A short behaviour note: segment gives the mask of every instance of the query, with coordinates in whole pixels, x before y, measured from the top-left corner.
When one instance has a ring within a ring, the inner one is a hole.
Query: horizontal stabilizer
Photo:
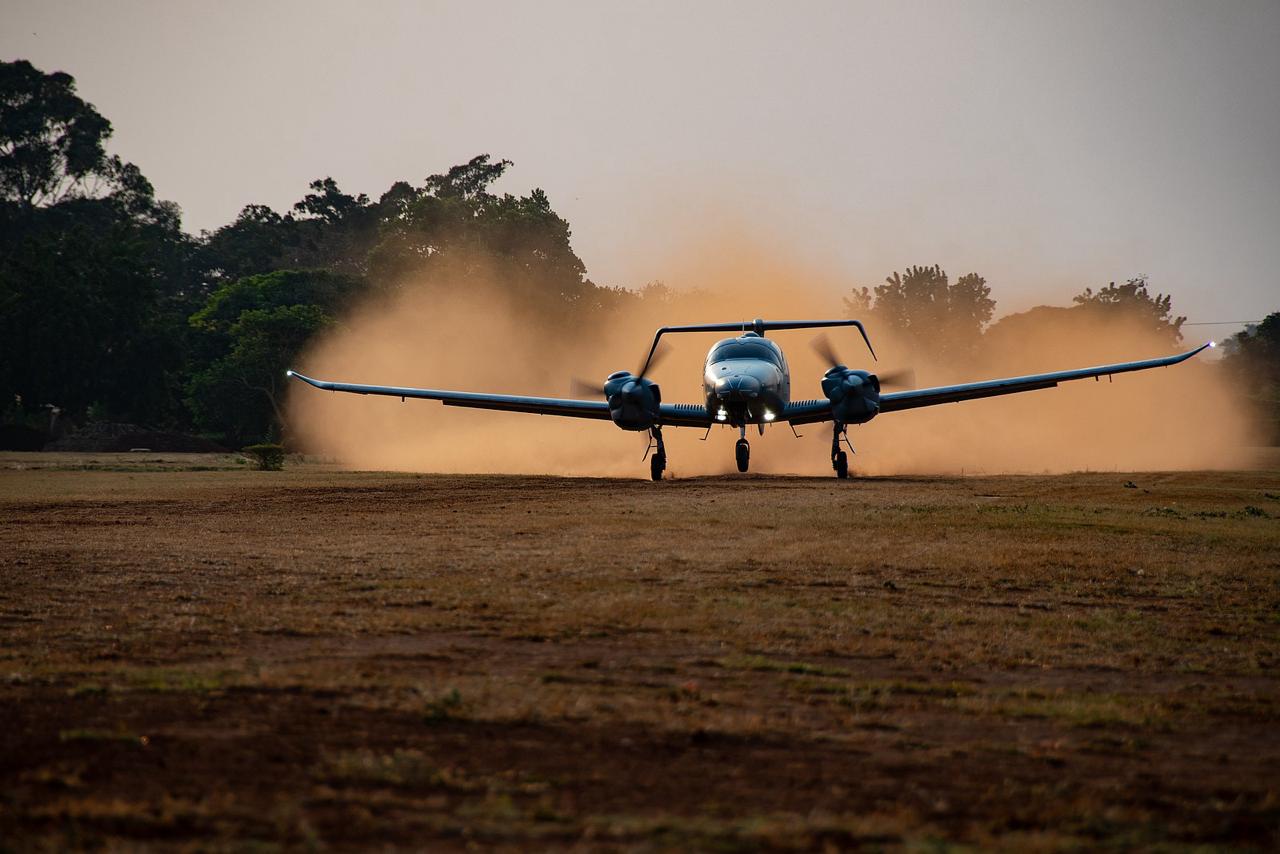
[[[826,320],[793,320],[769,321],[758,318],[750,321],[672,326],[661,327],[656,331],[648,357],[645,362],[646,369],[663,335],[670,333],[709,332],[728,332],[742,334],[749,332],[761,335],[768,331],[777,330],[823,328],[853,326],[859,330],[873,358],[878,360],[862,323],[857,320],[848,319]]]

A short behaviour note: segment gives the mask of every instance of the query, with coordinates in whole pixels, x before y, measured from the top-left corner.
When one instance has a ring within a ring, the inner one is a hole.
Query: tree
[[[227,331],[231,344],[227,352],[194,375],[189,385],[189,402],[197,423],[224,436],[237,446],[256,439],[277,438],[287,425],[282,399],[286,378],[285,371],[314,335],[331,324],[334,320],[318,305],[284,305],[243,311]]]
[[[585,277],[585,266],[571,248],[569,224],[555,213],[546,194],[538,188],[523,196],[493,194],[490,187],[512,164],[481,155],[414,185],[397,181],[374,203],[363,194],[345,194],[331,177],[312,181],[308,193],[284,215],[258,204],[245,207],[234,222],[205,237],[203,260],[208,273],[208,296],[190,318],[196,337],[194,356],[201,365],[188,385],[188,401],[199,425],[238,440],[261,438],[282,421],[270,382],[251,377],[274,377],[288,365],[278,365],[264,375],[255,366],[298,350],[293,336],[323,328],[351,301],[378,288],[435,288],[491,292],[551,326],[571,327],[576,319],[617,310],[634,295],[596,286]],[[296,313],[269,327],[245,312],[301,306],[320,307],[326,321],[309,327]],[[225,415],[233,399],[250,413],[242,420]]]
[[[489,155],[481,155],[444,173],[428,177],[420,189],[398,183],[378,202],[382,240],[371,256],[370,267],[376,275],[396,282],[425,281],[440,286],[470,288],[499,281],[505,294],[531,308],[548,308],[562,316],[567,303],[590,302],[595,286],[585,278],[585,266],[571,248],[569,224],[554,212],[546,193],[534,188],[528,196],[494,195],[489,188],[511,164],[506,160],[491,162]]]
[[[1128,280],[1121,286],[1112,281],[1108,286],[1097,291],[1088,288],[1072,299],[1075,304],[1104,316],[1126,316],[1136,319],[1145,327],[1151,329],[1174,345],[1182,340],[1180,329],[1186,318],[1172,316],[1171,295],[1159,294],[1153,297],[1149,293],[1147,276],[1139,276]]]
[[[190,291],[191,243],[181,231],[178,207],[155,199],[153,187],[138,168],[104,152],[111,124],[75,95],[74,80],[64,73],[45,74],[24,61],[0,64],[0,393],[6,401],[19,397],[30,407],[56,406],[74,418],[93,406],[111,417],[157,423],[183,418],[173,378],[183,369],[184,301]]]
[[[368,207],[370,202],[364,193],[354,196],[342,193],[332,177],[314,180],[310,185],[311,192],[294,205],[293,209],[301,219],[316,219],[332,224],[341,222]]]
[[[1258,324],[1231,337],[1224,345],[1227,355],[1223,362],[1243,371],[1254,385],[1280,385],[1280,311],[1270,314]]]
[[[277,438],[287,426],[281,400],[285,379],[284,373],[315,334],[332,324],[336,316],[365,288],[360,278],[323,270],[284,270],[227,283],[212,294],[190,322],[198,337],[197,355],[202,365],[187,384],[187,402],[198,427],[221,434],[230,444],[239,445],[252,441]]]
[[[436,198],[483,202],[492,198],[487,189],[501,177],[512,164],[509,160],[501,160],[495,163],[490,163],[490,155],[484,154],[472,158],[468,163],[454,166],[444,173],[431,176],[426,179],[424,186],[426,193]]]
[[[201,254],[211,292],[225,282],[284,269],[327,269],[361,275],[366,271],[368,254],[378,240],[379,210],[364,194],[354,196],[343,193],[332,177],[311,181],[310,191],[284,215],[267,206],[255,203],[245,206],[234,221],[205,236]]]
[[[904,274],[894,273],[872,291],[866,288],[855,288],[844,300],[846,315],[853,317],[868,317],[895,331],[914,349],[939,357],[947,357],[968,354],[978,345],[984,328],[990,321],[996,305],[984,278],[971,272],[950,285],[947,274],[938,264],[931,267],[911,266]]]
[[[210,292],[220,284],[290,266],[287,262],[288,247],[295,245],[297,241],[292,217],[282,216],[266,205],[252,204],[245,206],[232,222],[204,235],[201,249],[202,263],[210,283]]]
[[[338,312],[363,291],[364,283],[359,278],[324,270],[282,270],[266,274],[246,277],[222,286],[208,298],[203,307],[190,318],[191,325],[202,332],[217,336],[229,334],[233,325],[238,322],[246,311],[295,305],[318,305],[328,313]]]
[[[105,144],[112,131],[110,123],[91,106],[76,95],[74,79],[63,71],[46,75],[26,60],[0,63],[0,198],[16,203],[28,211],[36,207],[52,205],[73,197],[96,197],[104,187],[113,189],[139,175],[136,170],[106,155]]]
[[[1236,335],[1223,344],[1227,354],[1223,360],[1223,367],[1235,380],[1266,425],[1269,441],[1280,444],[1280,311],[1266,316],[1260,324]]]

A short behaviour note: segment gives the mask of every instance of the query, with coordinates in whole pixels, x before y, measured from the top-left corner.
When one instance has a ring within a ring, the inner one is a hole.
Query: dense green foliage
[[[490,187],[512,164],[482,155],[419,183],[396,182],[376,201],[342,192],[332,177],[315,180],[304,197],[283,215],[263,205],[247,205],[232,223],[194,239],[181,230],[177,206],[158,201],[139,169],[105,152],[112,125],[76,94],[73,78],[63,73],[46,74],[23,61],[0,64],[0,391],[5,422],[47,426],[50,406],[75,419],[104,418],[206,432],[234,445],[280,434],[284,424],[280,395],[284,369],[320,330],[335,323],[349,305],[379,289],[394,289],[408,280],[466,289],[500,281],[521,308],[567,324],[575,311],[601,311],[628,292],[592,285],[570,243],[570,229],[538,188],[524,196],[494,194]]]
[[[194,242],[180,230],[177,207],[156,200],[151,186],[136,167],[104,153],[111,125],[74,94],[74,82],[65,74],[44,75],[25,62],[0,63],[0,388],[17,413],[50,404],[72,413],[84,413],[92,406],[99,415],[159,423],[182,418],[180,373],[186,315],[193,304],[189,263]]]
[[[236,439],[274,435],[285,423],[282,401],[285,368],[293,362],[313,335],[333,323],[335,314],[350,297],[362,289],[359,278],[320,270],[294,271],[290,270],[248,277],[230,282],[212,294],[205,306],[190,318],[197,335],[196,347],[206,355],[193,365],[187,402],[196,423],[206,429]]]
[[[1232,372],[1240,387],[1248,391],[1250,401],[1263,422],[1268,434],[1263,439],[1280,445],[1280,311],[1269,315],[1257,326],[1234,336],[1225,343],[1227,354],[1224,360],[1225,367]]]
[[[636,291],[597,286],[572,248],[570,228],[540,188],[521,196],[492,192],[512,163],[482,155],[415,183],[398,180],[377,199],[344,193],[332,178],[321,178],[285,213],[251,203],[229,224],[195,238],[182,231],[177,205],[156,199],[151,185],[136,167],[106,152],[112,124],[76,94],[74,80],[65,73],[46,74],[24,61],[0,62],[0,422],[16,428],[48,430],[52,409],[75,421],[103,419],[206,433],[234,447],[263,439],[282,440],[286,427],[281,398],[284,371],[320,330],[333,326],[356,301],[407,286],[499,290],[508,303],[549,330],[567,330],[641,300],[665,306],[673,295],[659,284]],[[981,342],[996,305],[985,279],[973,272],[952,282],[940,267],[909,267],[873,289],[857,289],[845,300],[847,311],[898,331],[910,343],[945,357],[970,355]],[[1168,295],[1149,296],[1145,278],[1078,295],[1074,311],[1135,311],[1177,341],[1182,318],[1173,318]],[[1251,367],[1241,374],[1266,385],[1274,396],[1275,376]],[[1261,345],[1241,345],[1241,358],[1257,361]]]

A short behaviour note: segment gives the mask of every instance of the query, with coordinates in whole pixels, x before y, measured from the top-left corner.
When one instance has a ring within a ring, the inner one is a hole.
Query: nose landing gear
[[[745,425],[740,426],[740,438],[737,442],[735,448],[735,457],[738,471],[743,473],[747,472],[749,467],[750,449],[749,443],[745,437],[746,429]]]

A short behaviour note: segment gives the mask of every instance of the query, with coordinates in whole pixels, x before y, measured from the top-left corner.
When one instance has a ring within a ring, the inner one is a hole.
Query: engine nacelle
[[[879,413],[880,384],[876,376],[866,371],[850,369],[843,365],[835,365],[825,373],[821,385],[823,392],[831,402],[833,419],[845,424],[861,424],[869,421]]]
[[[648,430],[656,424],[659,418],[661,397],[659,386],[651,380],[633,375],[628,371],[618,371],[609,376],[604,386],[604,390],[613,422],[622,429],[636,431]]]

